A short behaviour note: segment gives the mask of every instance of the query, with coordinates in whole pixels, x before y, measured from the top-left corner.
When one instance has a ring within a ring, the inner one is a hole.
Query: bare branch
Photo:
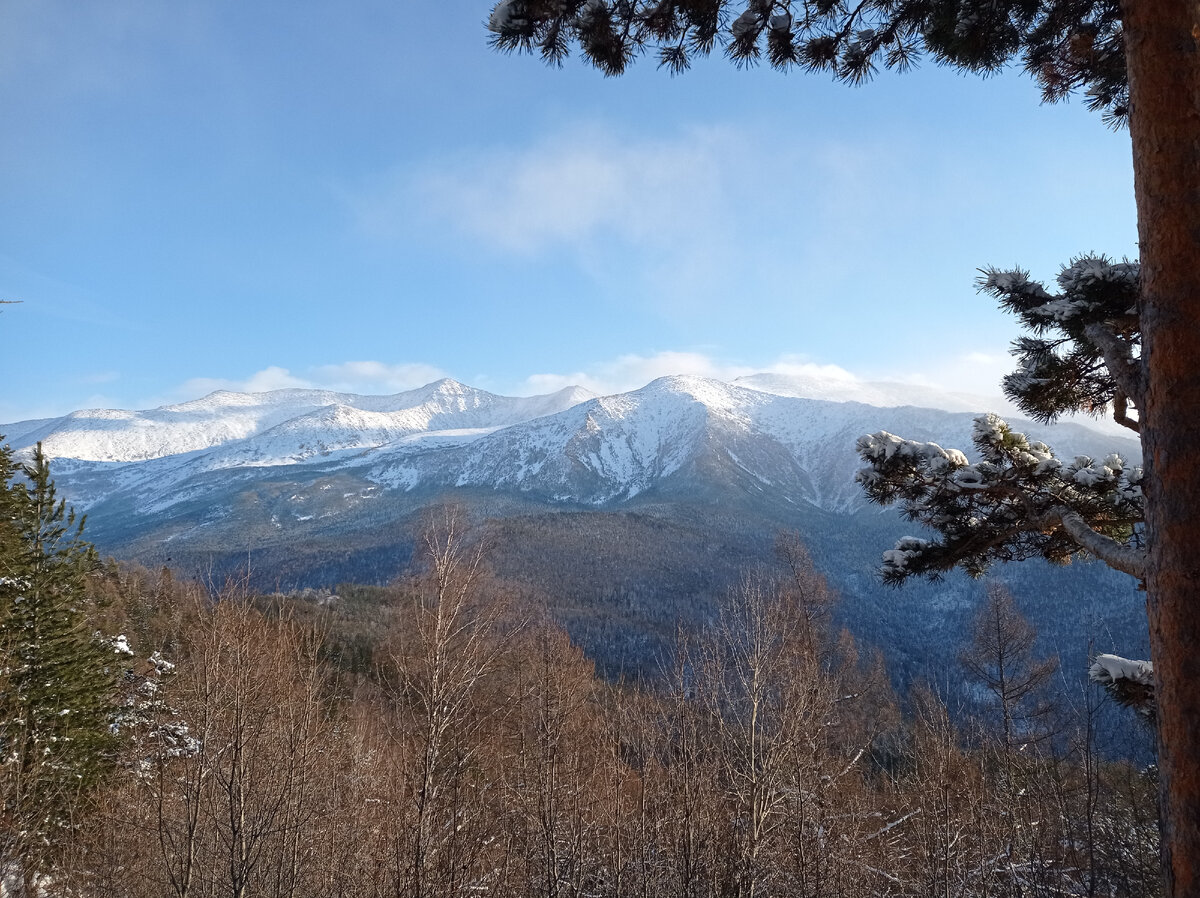
[[[1128,417],[1128,412],[1129,402],[1128,398],[1122,390],[1118,389],[1115,394],[1113,400],[1113,418],[1116,423],[1129,429],[1140,435],[1141,431],[1140,420]]]

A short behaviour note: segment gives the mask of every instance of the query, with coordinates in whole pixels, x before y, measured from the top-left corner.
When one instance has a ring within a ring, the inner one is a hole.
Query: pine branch
[[[1089,341],[1100,351],[1110,374],[1126,397],[1139,408],[1143,408],[1145,391],[1142,370],[1137,360],[1133,356],[1130,344],[1122,338],[1106,323],[1094,322],[1085,326],[1084,332]]]
[[[779,71],[795,67],[830,72],[836,79],[856,85],[870,78],[879,68],[910,69],[922,56],[966,72],[995,72],[1016,61],[1041,84],[1045,99],[1057,102],[1077,91],[1086,91],[1089,107],[1103,111],[1110,122],[1120,125],[1127,115],[1128,99],[1119,7],[1115,0],[1099,0],[1082,13],[1072,0],[1052,0],[1031,6],[1028,0],[966,0],[954,3],[914,0],[654,0],[498,0],[487,21],[491,45],[500,52],[539,53],[548,64],[559,66],[575,47],[589,64],[610,76],[622,74],[646,49],[673,73],[688,68],[692,54],[708,55],[718,46],[739,69],[758,63],[765,49],[769,63]],[[1088,34],[1089,52],[1080,54],[1077,34]]]
[[[1112,402],[1113,408],[1113,418],[1116,423],[1129,429],[1140,435],[1141,431],[1140,420],[1128,417],[1128,399],[1122,390],[1118,390],[1114,395]]]
[[[861,437],[857,449],[868,466],[857,475],[869,499],[883,506],[900,502],[904,517],[933,529],[940,538],[932,541],[907,536],[883,554],[883,581],[895,586],[915,575],[936,578],[957,566],[978,577],[994,562],[1041,557],[1053,563],[1067,563],[1074,555],[1087,553],[1140,579],[1146,563],[1142,550],[1124,544],[1135,539],[1143,516],[1141,485],[1142,471],[1114,453],[1101,460],[1080,456],[1065,464],[1044,444],[1030,440],[993,414],[976,418],[973,440],[982,460],[972,464],[962,452],[933,444],[911,441],[883,432]]]
[[[1045,514],[1041,520],[1044,525],[1058,525],[1082,548],[1109,566],[1141,580],[1146,576],[1146,551],[1124,544],[1094,530],[1079,513],[1064,506],[1057,506]]]

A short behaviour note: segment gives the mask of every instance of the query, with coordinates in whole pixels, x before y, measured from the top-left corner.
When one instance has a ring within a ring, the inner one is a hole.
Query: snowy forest
[[[658,675],[638,682],[604,680],[547,612],[547,599],[512,588],[489,571],[487,545],[459,507],[432,509],[416,542],[412,573],[387,587],[346,587],[337,594],[255,595],[233,580],[216,596],[202,584],[97,558],[55,491],[41,457],[18,477],[6,453],[8,483],[3,547],[5,612],[0,829],[6,895],[245,896],[910,896],[1156,895],[1160,878],[1155,770],[1099,752],[1098,711],[1112,697],[1097,685],[1064,702],[1050,687],[1057,660],[1036,655],[1033,632],[1002,587],[992,587],[965,645],[945,647],[983,698],[976,716],[946,705],[936,684],[923,683],[898,696],[889,683],[883,657],[860,652],[851,636],[830,627],[833,596],[796,535],[780,537],[775,569],[749,572],[706,627],[680,632]],[[1120,715],[1133,743],[1149,732],[1152,704]]]

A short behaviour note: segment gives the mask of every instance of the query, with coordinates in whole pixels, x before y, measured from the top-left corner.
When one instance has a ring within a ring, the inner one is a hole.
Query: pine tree
[[[47,460],[39,444],[29,464],[15,465],[10,448],[0,448],[0,475],[5,479],[0,494],[0,797],[4,801],[0,821],[0,867],[19,874],[28,892],[50,859],[53,848],[89,793],[110,766],[114,739],[110,728],[115,710],[115,658],[113,649],[91,633],[85,613],[84,578],[96,565],[96,551],[82,539],[83,521],[57,499]]]
[[[718,46],[739,67],[766,58],[775,68],[821,70],[852,84],[868,80],[880,66],[904,71],[922,54],[963,70],[990,73],[1018,59],[1051,101],[1079,92],[1113,124],[1127,124],[1132,142],[1141,272],[1135,309],[1143,351],[1135,366],[1143,401],[1138,407],[1146,470],[1144,561],[1134,573],[1146,584],[1159,707],[1159,741],[1167,894],[1200,896],[1200,727],[1200,689],[1200,616],[1194,598],[1200,542],[1200,444],[1193,436],[1194,422],[1200,419],[1200,379],[1194,375],[1200,353],[1200,165],[1200,17],[1195,0],[866,0],[855,3],[815,0],[499,0],[488,19],[494,47],[506,51],[536,52],[557,65],[577,46],[586,60],[608,75],[618,75],[642,53],[652,49],[661,65],[676,73]],[[1067,504],[1057,528],[1091,538],[1078,524],[1087,517]],[[1085,548],[1093,553],[1114,547],[1098,539]]]

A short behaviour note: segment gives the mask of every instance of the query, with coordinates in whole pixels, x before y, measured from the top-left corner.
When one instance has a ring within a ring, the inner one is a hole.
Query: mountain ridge
[[[537,397],[503,397],[444,378],[415,390],[384,396],[292,389],[253,394],[218,391],[200,399],[147,411],[85,410],[23,428],[18,421],[14,449],[28,453],[36,440],[65,476],[63,493],[86,509],[126,490],[154,491],[153,508],[171,505],[169,490],[209,472],[310,466],[322,472],[349,471],[386,490],[493,488],[596,507],[629,500],[659,486],[708,454],[707,464],[736,469],[762,485],[829,510],[847,512],[863,505],[852,476],[859,464],[852,447],[860,434],[883,429],[950,446],[969,443],[971,413],[914,406],[887,407],[790,395],[811,388],[812,380],[796,382],[771,374],[766,382],[744,377],[733,383],[691,375],[660,376],[638,390],[598,397],[574,386]],[[1014,422],[1068,456],[1118,451],[1136,457],[1137,444],[1070,423],[1051,426]]]
[[[551,595],[570,631],[602,664],[649,663],[670,638],[676,616],[702,618],[747,567],[768,563],[779,530],[799,531],[821,568],[846,596],[839,618],[861,638],[884,646],[910,674],[935,659],[928,642],[932,628],[952,642],[966,625],[980,586],[956,575],[939,584],[912,584],[900,599],[877,583],[879,555],[911,528],[892,511],[868,505],[855,481],[857,437],[882,430],[971,452],[972,412],[785,395],[814,390],[812,379],[789,383],[775,374],[768,383],[669,375],[626,393],[597,396],[572,388],[538,397],[501,397],[448,380],[387,397],[296,390],[262,394],[219,393],[150,412],[78,413],[5,430],[25,436],[9,442],[24,453],[43,435],[60,495],[88,515],[88,536],[103,552],[219,581],[243,570],[265,588],[331,587],[344,581],[387,582],[408,564],[422,508],[445,499],[463,503],[496,534],[505,576]],[[1146,634],[1134,584],[1094,563],[1060,571],[1028,562],[1003,569],[1003,577],[1028,591],[1051,589],[1055,595],[1036,619],[1051,649],[1065,651],[1081,628],[1126,635],[1100,648],[1135,655]],[[1069,423],[1052,426],[1012,421],[1065,456],[1138,453],[1138,443]]]

